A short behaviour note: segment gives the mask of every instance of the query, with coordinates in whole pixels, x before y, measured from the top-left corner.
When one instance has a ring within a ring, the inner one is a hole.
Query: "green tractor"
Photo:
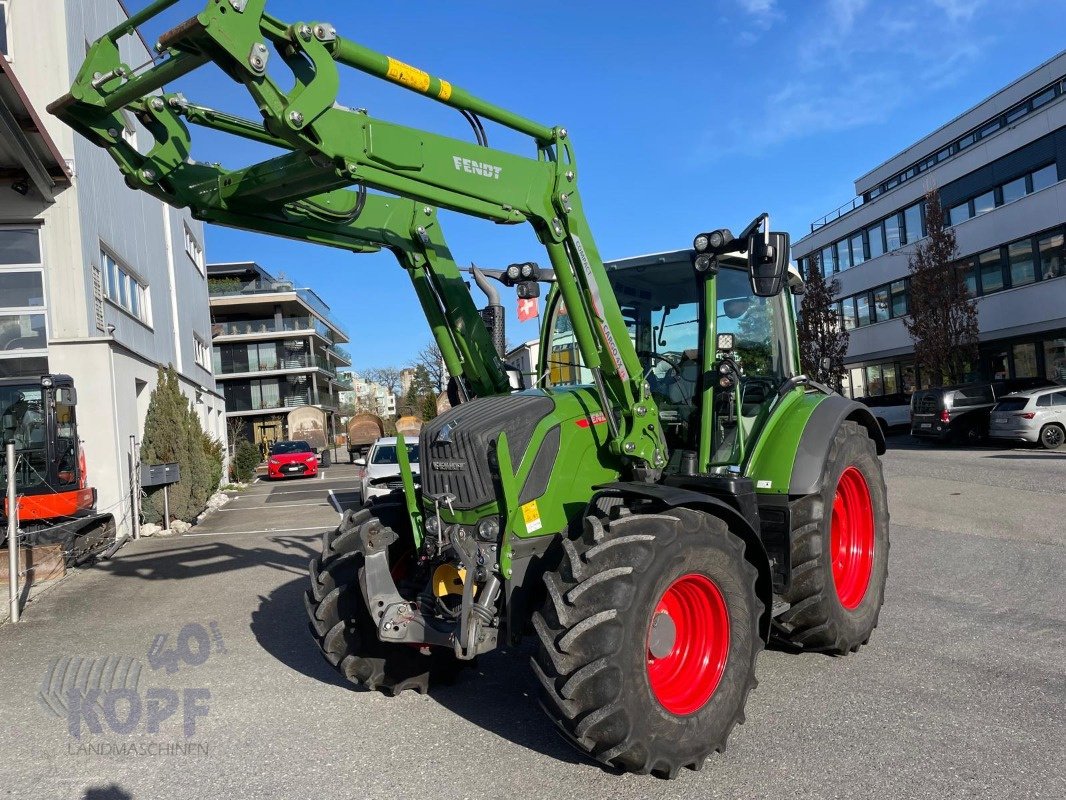
[[[157,62],[135,71],[121,62],[117,41],[178,0],[159,0],[93,44],[70,93],[52,105],[52,112],[111,153],[130,186],[190,209],[203,220],[359,251],[390,248],[407,271],[453,378],[455,407],[425,425],[420,436],[420,487],[400,453],[404,490],[346,515],[311,563],[306,605],[314,638],[327,660],[356,685],[391,693],[450,677],[478,656],[532,634],[538,645],[532,664],[550,718],[584,753],[617,769],[674,777],[683,766],[698,770],[742,719],[759,652],[772,635],[803,649],[844,656],[868,642],[882,604],[889,548],[887,499],[879,457],[886,443],[870,412],[799,373],[793,299],[803,282],[789,264],[789,236],[771,231],[765,213],[736,235],[723,228],[695,236],[692,249],[604,264],[580,205],[575,154],[565,128],[545,126],[495,106],[436,76],[342,38],[329,23],[285,23],[264,12],[265,0],[211,0],[201,12],[161,37]],[[515,263],[496,275],[523,299],[548,286],[537,386],[517,391],[442,237],[435,215],[438,206],[504,224],[531,224],[551,264]],[[337,103],[338,63],[386,80],[459,110],[473,126],[475,142],[464,141],[381,121]],[[262,124],[196,105],[159,89],[209,61],[248,90],[263,116]],[[279,147],[283,154],[238,171],[191,161],[188,122]],[[488,147],[484,118],[532,139],[533,158]],[[123,112],[133,112],[155,139],[147,154],[134,150],[121,135]],[[281,58],[296,80],[287,92],[265,70],[268,57]]]

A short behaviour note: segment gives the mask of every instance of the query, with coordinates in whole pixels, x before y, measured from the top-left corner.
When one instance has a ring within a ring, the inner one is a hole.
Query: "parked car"
[[[267,478],[270,480],[293,477],[312,477],[318,474],[318,456],[308,442],[297,440],[293,441],[283,440],[271,444],[267,465]]]
[[[1037,443],[1047,449],[1058,449],[1066,440],[1066,387],[1059,386],[1050,388],[1035,389],[1008,395],[995,405],[991,413],[989,435],[994,438]]]
[[[916,437],[929,438],[941,441],[976,442],[988,436],[992,409],[1000,399],[1011,393],[1054,385],[1047,380],[1035,378],[1022,378],[934,388],[914,391],[911,401],[911,434]]]
[[[911,406],[909,398],[901,393],[854,398],[859,402],[867,406],[871,411],[884,433],[888,433],[891,429],[908,427],[910,423]]]
[[[355,460],[355,464],[364,468],[361,480],[361,499],[364,504],[373,497],[384,495],[402,488],[397,452],[397,437],[383,437],[374,442],[366,457]],[[407,453],[412,472],[416,477],[419,473],[419,447],[417,442],[406,443]]]

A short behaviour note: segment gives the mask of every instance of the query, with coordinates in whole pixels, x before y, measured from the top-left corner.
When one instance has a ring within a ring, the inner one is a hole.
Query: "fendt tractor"
[[[265,0],[215,0],[159,38],[157,59],[135,70],[121,61],[120,40],[178,1],[157,0],[93,44],[69,94],[50,110],[113,156],[129,185],[190,211],[205,221],[363,252],[390,249],[408,274],[450,373],[454,406],[421,429],[419,488],[399,446],[404,489],[345,516],[312,562],[306,604],[314,637],[328,661],[353,683],[390,694],[450,677],[478,656],[533,635],[538,650],[532,661],[547,714],[579,749],[613,768],[672,777],[723,748],[754,685],[756,656],[772,634],[800,649],[844,655],[866,643],[877,623],[888,569],[888,509],[880,461],[885,439],[870,412],[800,373],[792,298],[803,282],[789,264],[789,240],[761,215],[736,235],[723,228],[696,235],[691,249],[604,265],[583,212],[574,147],[565,127],[548,127],[498,107],[437,76],[343,38],[328,22],[284,22],[264,12]],[[551,265],[519,260],[498,273],[524,299],[549,286],[537,386],[517,391],[440,231],[438,207],[504,224],[531,224]],[[473,127],[473,142],[385,122],[338,102],[340,64],[380,78],[458,110]],[[164,86],[211,62],[248,91],[263,117],[259,122],[195,104]],[[235,169],[191,159],[190,124],[232,134],[273,149],[262,162]],[[489,147],[484,119],[532,139],[530,157]],[[140,153],[123,138],[124,113],[132,113],[152,139]],[[274,79],[280,70],[291,74],[291,90]]]
[[[114,544],[115,528],[113,514],[96,509],[96,490],[88,485],[85,455],[78,436],[76,388],[70,375],[46,375],[39,378],[0,378],[0,487],[4,494],[0,514],[0,541],[6,545],[8,508],[6,496],[8,473],[5,444],[12,441],[15,446],[15,487],[18,498],[18,526],[23,546],[60,544],[65,564],[72,565],[86,562]]]

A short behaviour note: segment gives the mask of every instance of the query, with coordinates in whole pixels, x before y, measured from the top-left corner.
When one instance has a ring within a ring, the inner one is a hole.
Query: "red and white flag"
[[[519,322],[524,322],[535,317],[539,316],[538,306],[538,302],[537,298],[530,298],[526,299],[519,299],[517,314]]]

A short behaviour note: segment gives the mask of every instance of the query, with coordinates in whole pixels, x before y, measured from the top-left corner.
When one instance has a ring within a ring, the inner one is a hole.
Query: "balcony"
[[[305,332],[314,332],[331,342],[334,340],[334,335],[330,328],[315,317],[308,316],[284,317],[279,320],[273,317],[230,321],[217,321],[212,323],[212,338],[223,336],[248,336],[270,334]]]
[[[213,298],[226,297],[253,297],[272,294],[294,294],[318,315],[347,336],[347,330],[333,316],[328,306],[311,289],[297,288],[289,281],[270,281],[258,280],[245,282],[235,278],[213,278],[208,281],[209,296]]]
[[[293,353],[281,358],[264,360],[253,363],[238,363],[222,364],[220,357],[216,357],[214,364],[214,373],[217,377],[238,376],[245,376],[249,374],[281,371],[317,369],[323,371],[332,378],[337,377],[336,365],[328,359],[322,355],[298,354]]]

